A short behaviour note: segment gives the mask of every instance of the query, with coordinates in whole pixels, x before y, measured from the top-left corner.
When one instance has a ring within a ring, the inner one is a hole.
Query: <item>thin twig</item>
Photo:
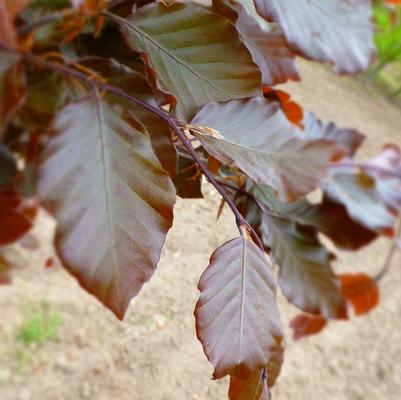
[[[401,218],[398,222],[398,227],[396,231],[395,235],[390,247],[383,265],[379,273],[375,276],[374,281],[379,282],[388,271],[391,265],[392,260],[396,252],[396,251],[400,249],[399,245],[401,234]]]
[[[120,88],[98,80],[92,79],[82,72],[78,71],[57,63],[47,61],[41,58],[28,53],[18,53],[29,63],[57,72],[63,75],[75,78],[97,88],[117,95],[141,107],[158,116],[167,122],[185,147],[207,179],[215,188],[223,198],[234,214],[237,226],[242,236],[245,228],[251,231],[253,238],[258,246],[263,250],[263,245],[260,239],[256,233],[243,217],[230,197],[224,189],[220,185],[201,160],[192,146],[191,142],[186,137],[179,125],[185,125],[163,110],[155,107],[140,99],[130,95],[125,92]],[[15,53],[19,52],[11,50]]]

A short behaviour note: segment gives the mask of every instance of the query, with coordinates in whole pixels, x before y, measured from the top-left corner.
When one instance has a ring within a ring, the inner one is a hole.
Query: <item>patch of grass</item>
[[[32,363],[33,360],[31,355],[28,352],[21,348],[17,348],[15,352],[16,364],[16,371],[21,374],[26,372]]]
[[[59,329],[63,321],[60,315],[51,311],[50,305],[47,301],[42,301],[38,304],[29,303],[24,312],[24,320],[18,328],[16,334],[17,339],[25,345],[41,345],[48,341],[57,341],[59,338]]]

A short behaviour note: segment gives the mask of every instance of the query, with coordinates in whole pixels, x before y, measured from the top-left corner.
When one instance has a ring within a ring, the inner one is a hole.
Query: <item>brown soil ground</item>
[[[40,248],[33,252],[24,251],[19,245],[6,250],[19,267],[15,272],[13,284],[0,288],[0,400],[71,400],[82,399],[105,400],[214,400],[226,398],[227,381],[211,381],[212,371],[195,336],[193,310],[198,294],[196,287],[199,276],[207,264],[209,256],[216,247],[237,234],[233,221],[227,209],[217,223],[215,217],[219,198],[209,186],[205,186],[206,201],[178,201],[175,211],[175,227],[170,231],[157,274],[132,303],[125,321],[119,322],[93,298],[84,292],[58,264],[49,269],[44,268],[45,260],[53,253],[50,243],[54,227],[52,220],[42,213],[33,235],[40,240]],[[322,334],[296,342],[292,342],[290,330],[286,328],[286,352],[284,368],[274,391],[276,400],[401,400],[401,256],[393,260],[392,270],[381,282],[382,296],[380,307],[366,317],[331,324]],[[370,156],[385,143],[391,141],[401,144],[401,111],[349,79],[334,77],[327,69],[308,63],[302,63],[303,84],[286,84],[286,89],[308,110],[313,110],[323,118],[360,129],[370,138],[361,153],[363,157]],[[41,346],[25,347],[15,338],[18,327],[27,316],[23,313],[27,304],[35,304],[44,299],[50,303],[53,311],[63,318],[58,341],[48,341]],[[359,254],[341,254],[336,267],[340,270],[365,271],[373,273],[381,268],[389,243],[379,241]],[[296,311],[280,296],[279,302],[285,327]],[[31,359],[26,364],[21,358],[21,351]]]

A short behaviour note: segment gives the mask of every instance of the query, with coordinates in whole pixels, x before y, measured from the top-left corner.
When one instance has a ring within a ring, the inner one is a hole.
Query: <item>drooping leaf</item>
[[[345,170],[331,175],[324,185],[324,189],[329,197],[345,206],[349,215],[361,224],[371,230],[378,232],[384,232],[392,229],[395,221],[395,217],[386,207],[380,198],[377,189],[375,181],[373,178],[363,173],[355,173],[352,171]]]
[[[263,86],[263,94],[265,98],[272,101],[276,101],[280,103],[281,108],[289,121],[297,125],[303,129],[303,125],[302,123],[304,115],[303,110],[300,105],[295,102],[291,99],[290,95],[285,92],[281,90],[276,90],[268,86]]]
[[[237,196],[236,201],[237,206],[242,214],[258,233],[273,260],[279,267],[279,285],[288,301],[304,311],[315,314],[320,314],[330,318],[346,318],[346,307],[344,299],[340,292],[338,283],[331,266],[332,255],[321,243],[315,229],[297,224],[290,216],[280,212],[279,208],[269,210],[265,205],[270,203],[268,189],[256,188],[251,193],[258,201],[258,205],[243,196]]]
[[[290,322],[290,326],[293,330],[293,339],[298,340],[304,337],[316,334],[320,332],[324,329],[327,324],[327,320],[323,317],[319,315],[299,314]]]
[[[373,60],[374,56],[372,13],[372,0],[255,0],[256,7],[260,15],[267,19],[271,18],[281,25],[291,49],[298,54],[312,60],[333,63],[334,72],[340,74],[354,74],[366,70]]]
[[[0,144],[0,190],[3,188],[11,185],[17,173],[17,166],[16,159],[10,151],[6,146]]]
[[[213,253],[208,267],[201,276],[198,287],[201,293],[195,309],[196,324],[198,338],[202,342],[205,353],[215,369],[213,375],[215,379],[221,378],[228,374],[244,380],[248,379],[276,359],[277,353],[281,351],[282,332],[275,297],[275,284],[271,269],[266,257],[254,243],[243,237],[239,237],[224,244]],[[281,363],[277,363],[270,373],[275,376]]]
[[[173,96],[177,104],[177,115],[188,122],[200,108],[212,100],[225,101],[252,96],[261,93],[260,73],[230,22],[225,18],[201,6],[193,4],[175,4],[167,8],[161,4],[150,4],[139,9],[123,23],[126,38],[133,49],[146,55],[145,60],[149,62],[150,67],[156,75],[158,85],[161,90]]]
[[[230,166],[236,166],[257,182],[273,187],[278,194],[279,199],[285,201],[292,201],[315,189],[327,173],[326,164],[331,160],[336,160],[343,156],[343,150],[331,142],[324,140],[311,141],[302,139],[302,134],[295,125],[291,124],[280,109],[278,103],[272,103],[263,98],[259,97],[241,101],[234,100],[224,104],[213,102],[205,106],[195,117],[191,124],[211,128],[218,131],[218,136],[207,130],[200,132],[194,132],[206,150],[224,164]]]
[[[347,151],[347,155],[352,158],[365,139],[365,136],[354,129],[343,128],[339,127],[333,122],[324,122],[316,117],[314,113],[310,112],[305,114],[303,121],[304,130],[307,138],[312,140],[321,139],[327,139],[343,146]]]
[[[9,274],[10,270],[11,269],[9,264],[4,258],[0,256],[0,285],[5,285],[10,283],[11,281]]]
[[[242,38],[254,61],[260,68],[262,75],[262,83],[266,85],[273,85],[291,80],[300,80],[295,60],[295,56],[289,48],[281,28],[277,23],[269,23],[257,14],[253,0],[243,0],[238,2],[227,0],[215,0],[213,4],[227,14],[227,8],[232,8],[238,15],[234,18],[236,27]]]
[[[359,273],[357,274],[343,274],[339,276],[341,284],[341,290],[343,295],[352,305],[356,315],[362,315],[369,312],[378,305],[380,297],[379,288],[375,280],[365,274]]]
[[[56,243],[60,257],[68,270],[77,277],[81,285],[93,294],[119,317],[123,317],[131,299],[138,293],[144,283],[150,279],[157,265],[166,234],[172,223],[172,209],[175,197],[173,185],[168,175],[162,168],[153,151],[149,137],[141,125],[123,112],[120,107],[101,100],[95,95],[66,107],[57,118],[54,128],[57,134],[45,150],[39,178],[39,191],[44,201],[44,206],[55,215],[58,223],[56,238]]]
[[[23,104],[26,95],[25,80],[24,74],[21,66],[19,62],[19,56],[13,53],[0,51],[0,139],[1,139],[4,131],[10,119],[21,105]]]
[[[83,60],[82,63],[98,73],[103,77],[108,79],[109,83],[122,89],[128,94],[143,100],[149,104],[157,108],[157,104],[153,95],[152,89],[149,85],[144,75],[141,70],[141,66],[131,63],[131,68],[112,60],[99,57],[91,57]],[[113,96],[113,100],[120,103],[144,125],[151,139],[154,150],[159,160],[163,167],[170,175],[173,180],[177,173],[177,153],[175,147],[172,142],[169,125],[159,117],[143,108],[127,101],[118,96]]]

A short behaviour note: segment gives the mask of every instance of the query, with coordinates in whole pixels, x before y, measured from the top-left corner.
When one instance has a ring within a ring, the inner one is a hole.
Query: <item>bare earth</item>
[[[219,245],[237,235],[232,216],[226,209],[219,221],[215,220],[218,197],[210,187],[205,185],[205,201],[178,201],[175,211],[175,226],[170,232],[156,275],[132,303],[125,321],[119,322],[93,298],[80,289],[75,280],[62,270],[58,263],[51,269],[44,268],[46,258],[53,254],[50,243],[54,223],[42,212],[35,234],[42,246],[34,252],[28,252],[16,246],[6,252],[18,266],[12,286],[0,287],[0,400],[74,400],[79,399],[112,400],[214,400],[226,398],[227,381],[211,381],[212,371],[195,336],[193,311],[198,295],[196,285],[212,251]],[[323,334],[294,343],[287,327],[285,364],[274,392],[276,400],[401,400],[401,256],[394,260],[391,271],[382,282],[382,298],[380,307],[366,317],[330,324]],[[360,156],[369,157],[385,143],[390,141],[401,144],[401,111],[348,79],[334,77],[327,69],[303,62],[302,69],[303,83],[286,85],[286,89],[308,110],[313,110],[322,118],[337,121],[343,125],[357,128],[370,137]],[[46,343],[42,346],[25,349],[33,361],[23,370],[19,369],[16,352],[21,346],[14,335],[23,317],[24,304],[46,299],[63,319],[59,341]],[[339,270],[376,272],[381,268],[389,244],[379,241],[358,255],[342,254],[336,266]],[[296,311],[280,296],[279,301],[285,327]]]

